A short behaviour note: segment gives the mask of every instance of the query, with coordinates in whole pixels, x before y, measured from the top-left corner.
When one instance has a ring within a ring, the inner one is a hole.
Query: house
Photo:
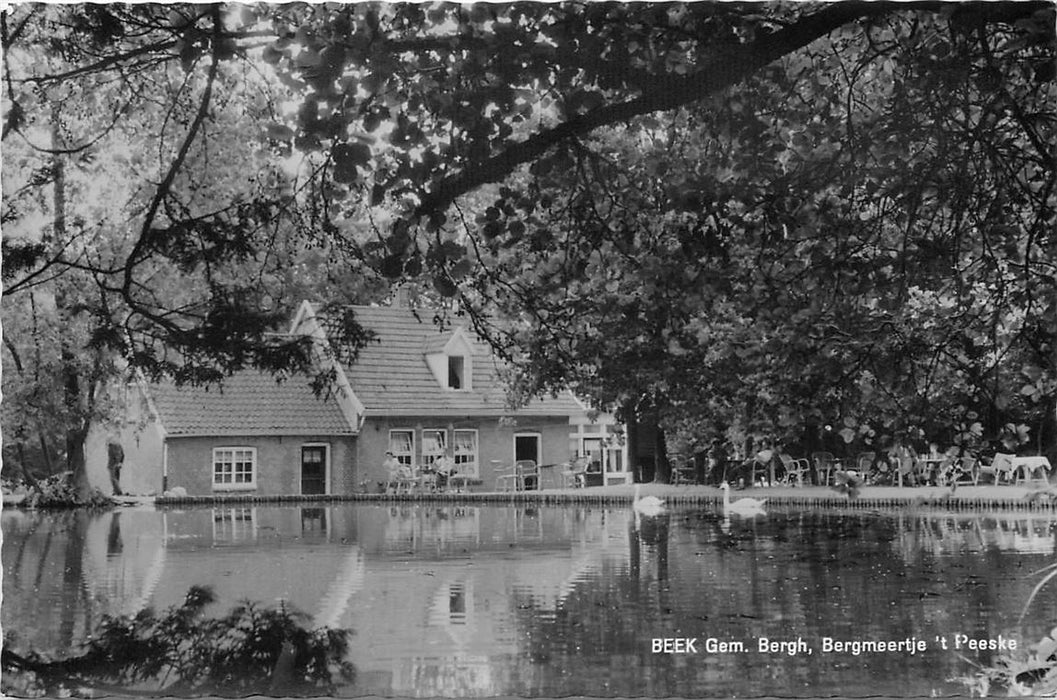
[[[375,335],[353,362],[340,363],[327,331],[328,321],[314,304],[304,302],[293,319],[290,333],[314,337],[324,369],[333,370],[334,388],[326,397],[313,394],[307,377],[292,377],[282,381],[255,371],[239,372],[217,387],[178,388],[169,384],[136,383],[126,388],[126,416],[120,430],[94,430],[87,447],[91,482],[109,492],[106,462],[108,443],[120,442],[125,457],[119,484],[124,493],[145,494],[181,487],[190,495],[249,493],[264,495],[348,494],[361,489],[375,490],[388,476],[382,466],[387,451],[412,469],[427,466],[443,456],[453,461],[458,474],[480,490],[494,490],[501,472],[520,460],[532,460],[541,466],[543,485],[559,483],[561,463],[587,455],[602,471],[593,477],[593,483],[622,483],[631,480],[621,430],[611,416],[593,414],[569,392],[536,400],[514,410],[508,407],[499,361],[465,324],[439,328],[430,312],[420,312],[404,304],[350,307],[357,322]]]
[[[281,381],[267,374],[252,370],[235,373],[217,387],[176,387],[170,383],[152,384],[137,380],[124,388],[125,419],[117,429],[96,428],[90,434],[86,448],[90,481],[108,493],[111,484],[105,467],[109,443],[120,443],[124,456],[120,479],[121,490],[128,494],[157,494],[179,486],[191,495],[226,494],[345,494],[355,490],[355,426],[338,396],[316,397],[306,376],[291,377]]]
[[[501,471],[519,460],[532,460],[543,467],[544,484],[548,482],[548,470],[579,456],[592,456],[604,469],[599,481],[622,483],[631,480],[620,428],[610,415],[594,415],[569,392],[532,401],[514,410],[509,408],[500,365],[488,346],[479,340],[465,322],[441,329],[433,321],[433,311],[418,311],[399,300],[391,306],[360,306],[351,308],[359,324],[375,333],[375,341],[361,350],[355,362],[335,367],[338,385],[346,390],[358,415],[357,464],[363,479],[373,484],[387,478],[381,464],[387,451],[410,468],[428,465],[442,455],[453,459],[459,474],[478,482],[482,490],[494,490]],[[326,331],[327,321],[313,304],[305,302],[293,320],[291,332],[310,334],[323,344],[331,343]]]

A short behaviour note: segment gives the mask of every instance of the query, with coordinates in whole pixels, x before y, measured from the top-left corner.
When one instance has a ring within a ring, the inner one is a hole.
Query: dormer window
[[[463,356],[448,356],[448,388],[455,390],[459,390],[465,388],[465,362]]]
[[[439,386],[445,390],[468,392],[473,390],[473,360],[474,348],[465,331],[460,327],[449,334],[442,334],[428,340],[426,344],[424,358]]]

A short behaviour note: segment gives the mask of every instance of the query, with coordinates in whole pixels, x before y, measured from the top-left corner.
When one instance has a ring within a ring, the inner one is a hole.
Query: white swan
[[[723,502],[724,514],[734,513],[739,515],[748,516],[762,515],[765,514],[764,507],[767,499],[744,498],[731,502],[729,494],[729,484],[724,481],[720,486],[723,492]]]
[[[634,490],[633,508],[636,513],[649,517],[656,516],[664,513],[666,509],[663,500],[654,496],[650,496],[640,497],[640,485],[636,484]]]

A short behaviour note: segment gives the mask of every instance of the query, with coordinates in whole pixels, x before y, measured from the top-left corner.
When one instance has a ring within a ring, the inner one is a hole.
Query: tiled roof
[[[463,327],[473,348],[471,390],[457,391],[442,387],[427,364],[426,353],[440,352],[460,324],[456,322],[442,331],[433,321],[433,313],[428,311],[415,312],[408,307],[377,307],[355,306],[356,321],[376,334],[376,341],[361,350],[355,363],[343,366],[352,390],[363,404],[368,415],[473,415],[560,416],[582,413],[583,409],[568,391],[555,398],[536,400],[516,411],[508,411],[505,386],[498,376],[496,361],[489,348],[475,337],[468,323]]]
[[[287,378],[279,384],[273,376],[250,369],[229,377],[220,386],[176,388],[172,383],[151,384],[149,392],[167,434],[173,436],[208,435],[347,435],[355,432],[346,420],[334,398],[316,398],[306,376]]]

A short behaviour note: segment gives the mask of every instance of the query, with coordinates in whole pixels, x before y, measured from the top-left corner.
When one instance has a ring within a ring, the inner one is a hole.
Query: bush
[[[6,639],[2,653],[2,693],[52,697],[70,693],[93,694],[98,690],[119,695],[130,687],[152,686],[162,695],[189,695],[216,694],[241,697],[256,694],[309,695],[333,694],[338,680],[352,680],[355,670],[346,659],[348,631],[326,628],[308,630],[301,624],[305,616],[285,609],[264,609],[246,601],[222,618],[207,618],[201,613],[215,599],[209,587],[191,587],[182,605],[170,608],[160,615],[148,608],[133,616],[105,616],[79,656],[51,660],[31,651],[12,651],[13,638]]]
[[[974,675],[958,679],[975,695],[986,696],[997,690],[1008,696],[1032,696],[1041,697],[1057,695],[1057,627],[1054,627],[1046,637],[1029,648],[1012,653],[1002,654],[994,664],[979,669]]]
[[[31,487],[28,491],[24,504],[29,507],[40,508],[104,507],[110,507],[114,504],[111,499],[103,494],[97,489],[92,489],[87,497],[81,496],[73,483],[69,473],[63,473],[38,481],[35,488]]]

